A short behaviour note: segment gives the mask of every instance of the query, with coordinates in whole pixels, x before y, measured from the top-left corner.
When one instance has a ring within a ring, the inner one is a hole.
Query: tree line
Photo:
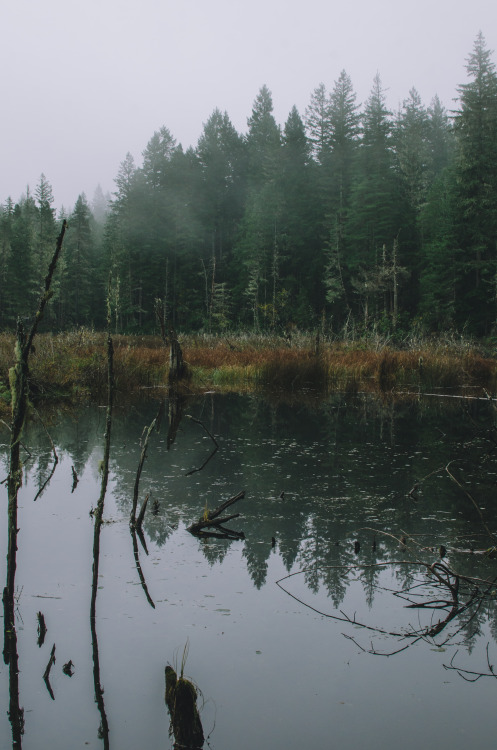
[[[153,134],[143,153],[140,167],[129,152],[120,166],[112,199],[106,199],[98,189],[91,205],[82,193],[72,211],[56,216],[52,188],[43,174],[33,195],[28,191],[16,204],[10,197],[0,209],[0,327],[8,328],[33,309],[62,219],[68,219],[65,249],[55,281],[49,324],[54,330],[86,325],[105,327],[108,286],[116,331],[149,333],[155,329],[157,303],[175,329],[220,332],[235,329],[274,330],[322,327],[323,332],[406,331],[433,332],[456,330],[487,337],[494,332],[497,310],[497,76],[492,54],[480,32],[467,59],[468,81],[458,87],[457,107],[449,112],[437,97],[426,107],[414,87],[397,112],[389,112],[381,79],[376,75],[367,101],[360,107],[349,75],[343,70],[329,92],[322,83],[313,91],[303,117],[294,106],[282,128],[275,121],[271,91],[264,85],[255,98],[245,134],[237,133],[227,113],[216,109],[205,123],[196,147],[184,150],[165,126]]]

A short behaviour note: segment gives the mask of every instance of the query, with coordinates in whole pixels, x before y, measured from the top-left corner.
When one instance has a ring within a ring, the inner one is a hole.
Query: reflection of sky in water
[[[130,408],[116,417],[113,433],[112,471],[101,538],[100,590],[96,606],[102,680],[112,748],[167,748],[168,717],[163,700],[165,663],[180,659],[187,639],[191,647],[185,672],[198,683],[207,701],[202,714],[206,735],[216,723],[210,744],[217,750],[255,748],[348,747],[361,744],[369,748],[408,747],[466,747],[468,740],[481,747],[494,737],[494,683],[486,679],[471,685],[443,668],[455,652],[424,641],[390,659],[366,655],[372,636],[357,627],[322,616],[285,594],[274,582],[292,572],[306,568],[306,573],[286,580],[284,586],[309,606],[328,614],[340,612],[383,628],[417,626],[420,621],[388,589],[401,588],[407,573],[401,566],[362,569],[364,577],[349,584],[344,566],[405,559],[406,554],[392,538],[370,530],[378,527],[398,537],[405,532],[430,563],[438,556],[424,547],[482,545],[481,528],[468,502],[440,471],[423,485],[416,502],[407,494],[416,481],[455,457],[471,477],[476,450],[459,444],[471,428],[460,412],[364,404],[350,405],[336,398],[309,415],[303,407],[274,407],[251,398],[234,397],[193,402],[186,410],[202,420],[219,442],[220,450],[204,470],[185,478],[186,472],[202,464],[213,444],[199,425],[184,419],[169,453],[162,433],[152,437],[142,477],[140,498],[148,492],[161,503],[157,517],[148,512],[145,527],[149,556],[140,548],[140,560],[155,610],[148,605],[134,565],[128,522],[142,430],[155,414],[156,405]],[[26,461],[28,476],[20,495],[18,574],[20,593],[18,625],[21,701],[26,711],[25,748],[101,747],[96,735],[99,719],[93,696],[89,614],[93,526],[89,513],[98,498],[98,469],[104,425],[101,410],[86,409],[75,423],[64,420],[52,430],[61,461],[46,493],[33,504],[39,481],[30,466],[48,472],[52,461],[43,430],[35,428],[26,437],[34,456]],[[201,515],[207,500],[210,509],[242,488],[248,493],[233,509],[242,515],[231,524],[247,534],[245,542],[198,541],[184,527]],[[471,669],[486,668],[485,645],[497,653],[486,619],[486,608],[480,612],[481,636],[473,640],[471,653],[460,647],[460,665]],[[489,574],[494,562],[449,552],[450,563],[469,574]],[[3,668],[0,683],[0,738],[9,746],[7,672]],[[41,679],[54,642],[57,660],[50,677],[56,700],[52,702]],[[44,647],[37,647],[36,612],[43,611],[48,629]],[[375,634],[375,647],[384,653],[396,649],[391,637]],[[62,674],[62,665],[71,658],[76,668],[73,679]],[[76,466],[80,481],[72,495],[71,464]],[[358,553],[354,553],[354,540],[362,542]]]

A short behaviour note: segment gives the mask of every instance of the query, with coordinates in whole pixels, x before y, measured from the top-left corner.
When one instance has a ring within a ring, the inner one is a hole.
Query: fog
[[[216,107],[227,112],[238,131],[244,132],[254,99],[263,83],[272,91],[276,121],[283,125],[294,103],[303,116],[313,90],[323,81],[329,91],[343,68],[350,75],[360,104],[367,98],[376,72],[380,73],[390,108],[395,111],[414,85],[427,106],[436,93],[448,109],[453,108],[458,86],[466,80],[465,61],[480,29],[490,49],[497,48],[497,4],[484,0],[468,3],[451,0],[419,0],[415,6],[390,0],[359,0],[343,5],[325,0],[254,0],[250,3],[231,0],[88,0],[84,3],[67,0],[17,0],[0,6],[0,59],[2,74],[2,137],[0,145],[0,203],[10,196],[16,201],[29,185],[33,191],[43,171],[52,186],[56,205],[70,208],[83,190],[90,200],[98,183],[105,192],[112,191],[119,165],[129,150],[140,164],[141,154],[154,131],[165,125],[184,148],[196,144],[204,123]]]

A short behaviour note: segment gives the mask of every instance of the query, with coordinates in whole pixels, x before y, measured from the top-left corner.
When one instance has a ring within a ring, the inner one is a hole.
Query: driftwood
[[[214,537],[236,539],[245,539],[244,533],[225,528],[223,525],[229,521],[240,516],[240,513],[220,517],[225,510],[239,500],[245,498],[245,490],[241,492],[222,503],[218,507],[211,511],[206,511],[199,521],[188,527],[188,531],[195,536],[204,537]],[[210,532],[205,530],[210,528]]]
[[[169,664],[165,669],[165,700],[171,719],[171,728],[175,741],[174,748],[183,748],[187,750],[196,750],[202,748],[204,743],[204,734],[197,706],[197,690],[193,683],[182,676],[178,677],[174,669]]]

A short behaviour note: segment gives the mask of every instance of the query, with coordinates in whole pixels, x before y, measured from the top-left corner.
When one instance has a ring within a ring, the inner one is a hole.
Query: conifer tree
[[[330,119],[330,105],[329,96],[323,83],[322,83],[312,92],[309,106],[305,109],[305,123],[311,148],[312,154],[318,163],[323,164],[331,148],[332,127]]]
[[[387,308],[388,297],[386,293],[388,286],[387,249],[393,247],[393,243],[399,231],[401,210],[398,179],[393,169],[394,160],[391,113],[386,106],[386,98],[379,74],[374,77],[373,86],[362,115],[363,134],[358,152],[356,178],[352,193],[350,227],[350,243],[352,248],[348,262],[354,291],[358,296],[365,323],[378,319],[378,315],[385,315],[389,312]]]
[[[256,97],[248,124],[247,144],[248,184],[247,201],[236,244],[234,262],[240,265],[242,270],[236,290],[239,312],[250,310],[250,319],[255,329],[270,324],[274,319],[272,308],[274,276],[277,272],[276,256],[280,239],[281,198],[277,179],[279,170],[281,153],[281,134],[274,118],[272,97],[267,86],[263,86]],[[269,285],[272,277],[273,285]]]
[[[330,256],[324,281],[328,289],[327,295],[329,302],[332,298],[338,300],[343,294],[348,297],[349,277],[347,267],[350,257],[350,211],[353,184],[357,162],[360,117],[352,82],[347,72],[343,69],[331,92],[329,107],[330,135],[330,150],[323,162],[324,204],[327,252]],[[340,294],[337,298],[334,291],[331,297],[330,289],[336,289],[335,273],[339,273],[339,283]],[[337,315],[338,311],[336,307],[331,313]],[[347,314],[347,310],[342,308],[341,313]],[[350,310],[348,300],[345,308]]]
[[[69,217],[66,243],[64,271],[62,280],[61,299],[63,306],[63,320],[61,321],[64,326],[81,326],[94,321],[99,307],[103,309],[102,300],[98,300],[96,293],[98,286],[98,282],[95,276],[95,252],[91,212],[85,194],[81,193],[78,197],[74,208]]]
[[[459,317],[470,317],[479,333],[487,332],[496,319],[497,307],[497,265],[496,248],[497,226],[497,77],[495,67],[481,31],[475,41],[473,50],[468,59],[466,68],[470,81],[459,87],[460,105],[455,117],[455,125],[457,142],[456,169],[457,237],[461,250],[459,270],[460,283],[459,296],[462,303]]]
[[[318,165],[311,159],[311,145],[307,137],[304,124],[295,105],[290,112],[284,127],[279,178],[282,205],[278,248],[279,282],[278,290],[274,289],[274,306],[281,323],[293,322],[303,326],[310,325],[310,316],[318,316],[324,304],[322,277],[323,253],[316,229],[319,225],[318,195],[316,182]]]

